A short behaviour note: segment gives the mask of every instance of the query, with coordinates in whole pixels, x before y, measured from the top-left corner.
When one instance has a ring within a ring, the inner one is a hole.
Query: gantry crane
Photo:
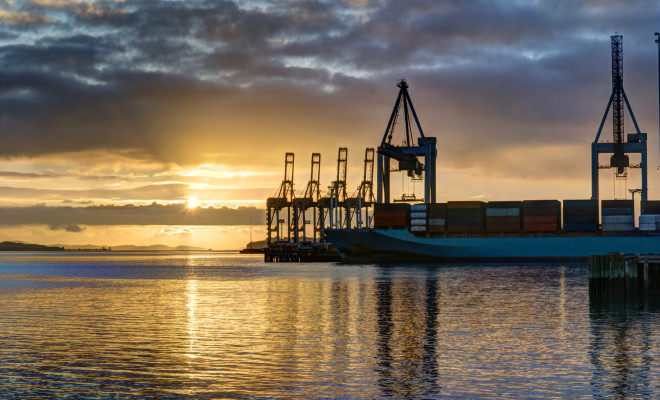
[[[313,234],[311,238],[311,242],[315,242],[320,241],[321,232],[317,225],[318,215],[318,204],[320,196],[320,163],[321,157],[320,153],[313,153],[311,159],[311,172],[310,179],[307,184],[301,195],[293,200],[294,218],[294,242],[298,242],[307,243],[307,225],[311,222],[313,229]],[[308,210],[312,212],[311,221],[307,219]]]
[[[346,223],[345,224],[347,228],[352,227],[352,216],[355,216],[356,227],[359,229],[363,226],[363,209],[367,211],[366,217],[367,227],[371,224],[369,222],[368,209],[374,204],[373,187],[374,157],[374,148],[367,148],[365,151],[363,177],[362,181],[353,195],[345,200]]]
[[[378,155],[377,170],[377,203],[390,203],[390,159],[398,160],[398,171],[406,171],[411,178],[424,178],[424,202],[429,203],[436,203],[436,160],[437,154],[435,137],[425,137],[408,92],[408,85],[405,79],[401,79],[396,83],[400,90],[381,143],[377,151]],[[405,139],[402,145],[391,144],[395,129],[402,113],[403,115],[405,130]],[[411,112],[420,137],[416,145],[413,138],[412,125],[410,114]],[[424,164],[420,163],[418,157],[424,157]],[[405,198],[401,200],[416,200],[413,198]]]
[[[321,230],[326,227],[326,220],[329,224],[329,228],[343,228],[343,213],[342,211],[345,205],[346,195],[347,152],[347,147],[341,147],[338,149],[337,170],[336,180],[331,183],[325,196],[319,200],[319,229]]]
[[[267,199],[267,245],[273,244],[273,233],[275,233],[275,243],[279,243],[283,241],[283,236],[281,227],[285,222],[280,213],[286,209],[286,218],[287,229],[286,242],[290,242],[294,229],[292,217],[292,207],[294,199],[294,186],[293,182],[294,164],[294,153],[286,153],[285,158],[285,169],[284,178],[279,188],[274,196]]]
[[[612,92],[595,139],[592,145],[592,200],[599,200],[599,169],[608,169],[615,168],[616,179],[625,179],[627,175],[627,168],[641,168],[642,177],[641,200],[647,200],[647,133],[641,133],[623,86],[623,68],[622,35],[611,36],[612,64]],[[610,108],[612,109],[613,123],[613,143],[599,143],[598,141]],[[635,127],[636,133],[627,135],[627,141],[624,143],[624,101]],[[631,153],[641,153],[641,164],[631,165],[627,156]],[[600,153],[611,154],[609,164],[599,165],[599,157]]]

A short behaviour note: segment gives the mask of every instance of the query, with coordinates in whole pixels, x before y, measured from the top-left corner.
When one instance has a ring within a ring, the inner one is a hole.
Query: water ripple
[[[657,398],[660,393],[659,302],[653,298],[616,300],[590,297],[585,267],[509,267],[349,266],[326,264],[263,264],[259,258],[224,254],[143,254],[52,256],[40,254],[0,255],[0,398],[18,399],[63,398],[79,399],[132,398],[177,399],[194,398]]]

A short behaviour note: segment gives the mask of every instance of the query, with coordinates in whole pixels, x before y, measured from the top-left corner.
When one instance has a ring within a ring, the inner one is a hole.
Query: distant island
[[[4,241],[0,243],[0,251],[63,251],[66,250],[62,247],[53,246],[49,246],[19,242]]]
[[[49,246],[22,242],[18,241],[5,241],[0,243],[0,251],[207,251],[212,249],[189,246],[170,246],[157,244],[144,246],[130,245],[111,246],[83,245],[64,245],[58,244]]]

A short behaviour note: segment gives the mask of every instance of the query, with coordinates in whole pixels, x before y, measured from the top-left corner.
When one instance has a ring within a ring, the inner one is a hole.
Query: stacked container
[[[561,210],[561,203],[557,200],[525,200],[523,203],[523,231],[526,233],[555,233],[560,230]]]
[[[486,231],[489,233],[520,233],[522,218],[521,220],[522,201],[496,201],[487,203],[486,208]]]
[[[602,216],[601,221],[601,228],[603,232],[623,232],[634,231],[634,204],[632,200],[602,200],[601,203]]]
[[[598,204],[597,200],[587,199],[589,200],[563,200],[563,230],[566,232],[595,232],[598,228]]]
[[[427,228],[427,204],[415,204],[410,206],[410,232],[426,232]]]
[[[640,209],[641,213],[639,217],[639,231],[656,231],[660,230],[660,201],[653,200],[640,201]]]
[[[432,204],[427,204],[427,218],[428,224],[427,228],[429,233],[445,233],[446,229],[447,207],[447,203],[436,203]]]
[[[451,201],[447,203],[447,217],[446,224],[447,232],[454,233],[482,233],[485,229],[485,203],[480,201]]]
[[[374,204],[373,224],[375,229],[399,229],[408,227],[410,224],[410,205],[406,203],[387,203],[380,204]]]

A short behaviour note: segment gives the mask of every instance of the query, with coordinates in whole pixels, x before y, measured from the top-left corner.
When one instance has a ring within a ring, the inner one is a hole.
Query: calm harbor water
[[[163,399],[214,398],[660,398],[660,300],[650,297],[615,301],[590,299],[586,266],[395,266],[319,264],[264,264],[261,257],[218,253],[1,253],[0,266],[0,398],[30,399],[49,398],[154,398]]]

